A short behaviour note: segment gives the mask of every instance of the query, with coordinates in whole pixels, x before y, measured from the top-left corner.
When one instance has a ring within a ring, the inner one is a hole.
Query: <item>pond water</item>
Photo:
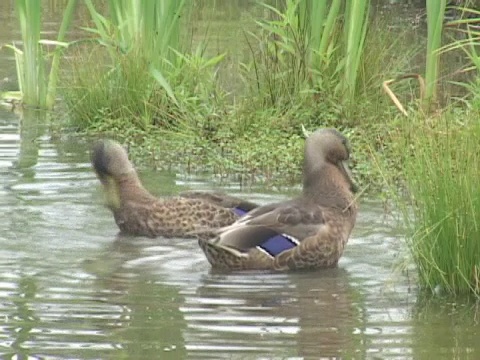
[[[27,114],[22,120],[11,112],[0,110],[0,358],[5,359],[364,359],[480,359],[480,312],[477,305],[464,302],[453,303],[445,300],[426,300],[418,294],[411,270],[399,271],[398,266],[406,261],[404,233],[380,203],[362,199],[357,224],[338,268],[326,271],[281,274],[247,273],[224,274],[212,272],[195,240],[174,239],[120,238],[111,213],[103,206],[101,189],[88,161],[89,141],[66,136],[52,138],[38,120]],[[220,186],[209,181],[166,172],[144,171],[140,174],[148,189],[159,195],[167,195],[188,189],[208,189]],[[288,194],[268,192],[260,188],[240,189],[235,183],[222,186],[226,191],[262,203],[285,199]],[[0,20],[4,29],[0,34],[0,44],[19,38],[11,2],[0,2]],[[12,55],[3,49],[0,55],[0,78],[14,76],[15,68]],[[58,25],[58,10],[52,5],[63,2],[47,1],[46,19],[46,32]]]
[[[382,204],[363,200],[355,230],[337,269],[316,272],[281,274],[249,273],[222,274],[212,272],[195,240],[173,239],[119,238],[111,213],[103,206],[101,190],[88,161],[89,142],[68,138],[53,140],[44,134],[44,129],[27,116],[21,122],[12,112],[0,111],[0,328],[0,352],[2,359],[232,359],[307,359],[314,358],[369,359],[478,359],[480,355],[479,311],[473,305],[427,302],[419,299],[408,272],[394,271],[405,255],[403,232],[385,213]],[[152,192],[163,196],[190,188],[207,190],[215,185],[206,181],[167,173],[141,172],[141,177]],[[258,189],[245,191],[231,184],[224,190],[261,203],[284,199],[286,195],[266,193]]]

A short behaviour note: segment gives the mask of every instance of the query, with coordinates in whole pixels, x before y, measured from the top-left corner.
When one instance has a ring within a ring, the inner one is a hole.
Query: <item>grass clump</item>
[[[188,21],[190,2],[171,0],[159,2],[151,1],[140,2],[131,0],[108,1],[110,16],[106,17],[97,10],[92,1],[85,1],[95,27],[85,29],[93,35],[91,41],[85,42],[71,50],[71,61],[63,73],[63,94],[71,126],[80,131],[98,132],[105,128],[105,123],[112,124],[120,131],[142,133],[157,128],[169,131],[201,126],[197,120],[203,116],[207,117],[216,112],[218,105],[223,99],[224,94],[217,90],[215,75],[213,70],[223,58],[223,54],[209,58],[204,57],[204,47],[201,43],[192,51],[185,51],[187,39],[184,26],[180,26],[180,18],[184,23]]]
[[[15,0],[15,6],[19,22],[23,43],[21,48],[14,45],[4,45],[14,51],[19,88],[22,98],[22,102],[29,106],[45,109],[52,110],[55,104],[60,60],[60,56],[63,55],[62,48],[66,48],[69,44],[64,42],[65,35],[73,19],[73,16],[77,1],[75,0],[69,0],[66,4],[62,20],[56,41],[46,40],[41,40],[41,34],[42,20],[41,22],[42,10],[41,1],[29,0]],[[47,62],[48,54],[43,47],[45,45],[53,45],[54,47],[50,69],[47,68]]]
[[[451,294],[471,293],[480,296],[480,159],[480,152],[478,146],[480,142],[480,127],[476,121],[468,121],[461,124],[455,123],[453,117],[447,117],[433,126],[426,124],[417,124],[408,130],[409,138],[405,144],[408,153],[405,159],[405,179],[413,201],[413,215],[405,213],[409,230],[411,231],[408,244],[417,267],[420,283],[424,287],[436,292],[442,290]]]
[[[263,4],[268,14],[267,20],[255,21],[261,30],[256,34],[252,33],[254,41],[261,44],[259,51],[255,51],[255,47],[250,44],[250,48],[254,53],[253,66],[248,67],[251,72],[252,67],[256,78],[254,82],[265,105],[287,108],[301,96],[316,94],[320,97],[324,92],[335,93],[337,102],[350,105],[355,99],[360,66],[362,61],[364,46],[369,20],[370,1],[362,0],[344,3],[340,0],[327,1],[297,0],[286,0],[283,7]]]

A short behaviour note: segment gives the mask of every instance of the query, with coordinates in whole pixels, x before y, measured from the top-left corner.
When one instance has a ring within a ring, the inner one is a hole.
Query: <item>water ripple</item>
[[[195,240],[135,238],[120,236],[110,213],[102,204],[102,193],[88,161],[88,143],[71,140],[55,143],[41,135],[34,143],[19,136],[18,121],[0,113],[0,208],[2,215],[0,226],[0,349],[2,358],[60,359],[136,358],[141,359],[231,359],[308,359],[312,358],[375,359],[450,359],[454,353],[457,358],[478,359],[478,310],[429,306],[420,303],[408,277],[394,269],[406,252],[401,229],[391,218],[385,216],[381,204],[363,201],[357,225],[338,268],[326,271],[286,274],[254,272],[224,274],[212,272]],[[231,184],[225,190],[261,203],[285,199],[287,195],[267,194],[258,189],[247,192]],[[174,180],[177,189],[208,189],[212,183],[169,175],[168,181]],[[157,172],[142,174],[154,192],[162,192]]]

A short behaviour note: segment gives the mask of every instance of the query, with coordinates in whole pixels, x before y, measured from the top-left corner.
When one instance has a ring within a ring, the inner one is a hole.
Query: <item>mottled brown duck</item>
[[[201,199],[220,206],[224,208],[228,208],[235,212],[238,216],[242,216],[259,206],[259,205],[253,202],[234,196],[233,196],[221,191],[207,191],[190,190],[179,193],[180,197],[196,199]]]
[[[257,206],[255,204],[218,192],[206,193],[194,192],[186,193],[182,196],[158,198],[154,196],[143,186],[139,177],[124,148],[116,142],[111,140],[99,140],[93,146],[91,154],[91,160],[94,170],[102,185],[105,193],[107,206],[113,213],[115,221],[122,233],[133,235],[152,237],[162,236],[167,237],[193,237],[192,233],[208,228],[219,228],[232,224],[242,215]]]
[[[346,163],[351,155],[346,137],[334,129],[321,129],[311,134],[306,140],[304,154],[303,181],[303,190],[301,195],[291,200],[267,205],[256,208],[228,227],[198,234],[200,245],[212,267],[225,270],[291,270],[329,268],[336,266],[343,252],[356,220],[357,207],[354,195],[356,188]]]

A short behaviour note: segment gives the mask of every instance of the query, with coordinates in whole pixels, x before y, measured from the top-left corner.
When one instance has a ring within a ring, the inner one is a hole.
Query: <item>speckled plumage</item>
[[[204,191],[190,190],[179,193],[180,197],[195,199],[201,199],[220,206],[222,207],[231,209],[236,208],[240,209],[246,212],[248,212],[259,206],[256,203],[230,195],[220,191]]]
[[[349,159],[349,151],[347,139],[335,129],[323,129],[315,132],[308,137],[305,146],[303,193],[298,197],[288,201],[258,207],[231,225],[208,233],[199,234],[199,244],[211,265],[215,268],[230,270],[289,270],[327,268],[336,266],[343,252],[356,220],[357,208],[354,196],[356,189],[344,162]],[[273,255],[260,246],[279,233],[298,240],[298,245]]]
[[[99,140],[94,144],[91,155],[91,159],[94,170],[102,184],[106,195],[107,205],[113,213],[115,221],[122,232],[127,234],[152,237],[160,236],[169,237],[193,237],[192,233],[207,228],[220,228],[231,224],[239,218],[234,211],[220,201],[222,194],[214,192],[216,201],[208,198],[207,193],[186,193],[185,196],[158,198],[149,193],[143,186],[124,148],[116,142],[109,140]],[[234,206],[235,202],[241,203],[240,199],[225,195],[225,204]]]

